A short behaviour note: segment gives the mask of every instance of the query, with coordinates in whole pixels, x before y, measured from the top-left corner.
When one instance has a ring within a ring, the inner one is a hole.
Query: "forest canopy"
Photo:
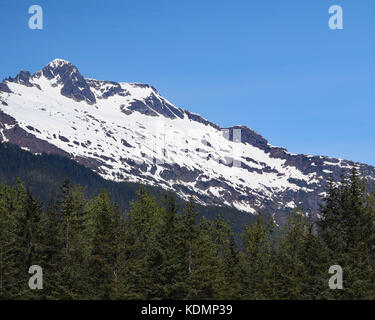
[[[135,200],[130,202],[126,212],[122,212],[105,189],[93,196],[87,196],[82,187],[65,180],[57,191],[52,189],[46,206],[33,196],[32,187],[18,179],[14,185],[0,184],[0,299],[257,299],[374,299],[374,283],[375,196],[368,183],[353,170],[351,177],[342,177],[340,184],[329,180],[320,211],[320,218],[314,220],[307,217],[298,209],[289,217],[287,225],[282,227],[277,226],[272,219],[266,219],[259,215],[254,223],[247,225],[242,232],[240,242],[236,241],[233,229],[218,213],[215,219],[198,218],[198,207],[191,198],[184,206],[178,205],[173,193],[167,194],[162,200],[158,200],[143,187],[137,191]],[[30,290],[28,283],[30,277],[28,270],[31,265],[40,265],[43,270],[43,290]],[[343,271],[343,290],[331,290],[327,284],[331,276],[328,272],[331,265],[340,265]]]

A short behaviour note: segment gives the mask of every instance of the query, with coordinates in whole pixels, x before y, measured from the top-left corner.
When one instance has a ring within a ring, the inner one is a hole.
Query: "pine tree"
[[[116,206],[112,204],[106,191],[103,191],[95,198],[92,201],[90,214],[94,224],[92,246],[89,262],[89,268],[92,297],[98,299],[111,299],[117,296],[118,282],[118,270],[117,266],[119,253],[119,241],[121,238],[123,228],[121,217]]]
[[[193,244],[198,235],[198,230],[196,226],[196,221],[198,214],[198,212],[195,204],[192,198],[191,197],[186,205],[184,219],[184,223],[186,238],[187,259],[187,265],[188,273],[191,274],[192,272],[193,264],[192,260],[193,252]]]
[[[186,295],[186,291],[185,282],[186,278],[184,241],[184,228],[182,216],[178,213],[178,209],[174,194],[170,191],[165,197],[164,204],[166,209],[160,212],[163,213],[161,229],[157,236],[157,240],[161,255],[161,264],[157,283],[160,291],[157,295],[162,299],[183,299]]]
[[[61,185],[61,193],[59,201],[59,216],[61,231],[63,235],[63,248],[62,285],[60,289],[63,290],[62,297],[65,299],[74,299],[85,298],[87,293],[87,269],[88,243],[89,239],[85,238],[87,222],[87,216],[84,210],[85,199],[82,187],[78,186],[72,186],[69,179]]]
[[[2,230],[0,240],[1,285],[2,289],[0,293],[3,298],[14,299],[18,299],[22,298],[27,299],[40,298],[39,292],[31,292],[28,286],[29,275],[28,271],[31,265],[41,265],[40,236],[40,232],[39,223],[42,211],[40,203],[33,198],[31,188],[26,188],[18,178],[14,187],[2,186],[0,196],[0,222]]]
[[[271,271],[272,261],[271,225],[265,222],[259,214],[257,220],[254,224],[245,227],[244,233],[242,235],[242,240],[245,251],[241,254],[241,290],[239,299],[267,299],[273,279]]]
[[[241,272],[239,259],[239,249],[235,242],[234,235],[232,228],[229,224],[224,221],[220,214],[216,217],[215,226],[214,242],[216,246],[216,254],[219,260],[219,271],[217,275],[218,285],[215,296],[219,299],[233,299],[237,298],[240,292],[240,276]]]
[[[46,213],[42,215],[41,224],[41,244],[43,275],[44,288],[42,292],[44,299],[58,299],[64,295],[64,287],[62,267],[64,264],[64,253],[63,249],[64,245],[64,235],[60,226],[60,222],[58,214],[58,205],[56,192],[52,191],[50,197]]]
[[[328,253],[323,243],[313,232],[314,226],[303,214],[301,210],[297,209],[292,216],[289,217],[288,224],[282,235],[280,245],[274,262],[275,272],[275,289],[274,294],[276,298],[283,299],[310,299],[327,298],[326,294],[328,286],[328,271],[329,267],[328,258]]]
[[[156,202],[156,200],[148,195],[145,188],[141,187],[137,194],[137,199],[131,203],[131,208],[125,220],[125,234],[121,257],[121,270],[122,280],[126,285],[126,293],[125,297],[129,299],[152,299],[159,298],[160,290],[156,282],[160,271],[162,255],[157,239],[157,233],[161,231],[162,219],[164,208]]]
[[[21,250],[18,246],[17,238],[15,234],[16,222],[15,214],[20,208],[15,205],[15,199],[13,198],[14,192],[6,184],[1,184],[0,187],[0,262],[0,299],[12,299],[18,295],[20,284],[20,280],[18,277],[20,274],[19,270],[19,265],[17,265],[17,257],[15,252]]]
[[[331,265],[339,264],[343,269],[345,280],[343,290],[337,290],[330,295],[336,299],[344,298],[347,299],[364,299],[374,296],[372,286],[370,283],[373,279],[373,260],[375,245],[374,241],[375,237],[375,219],[374,208],[372,198],[366,185],[366,181],[359,178],[357,171],[354,167],[349,179],[342,178],[340,185],[333,186],[329,186],[325,202],[321,209],[322,218],[319,224],[319,233],[329,249],[330,259]]]

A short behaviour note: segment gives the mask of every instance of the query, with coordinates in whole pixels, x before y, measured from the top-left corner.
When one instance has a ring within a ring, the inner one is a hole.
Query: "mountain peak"
[[[85,101],[90,104],[94,104],[96,101],[95,97],[85,79],[80,73],[76,66],[75,66],[70,62],[66,60],[62,59],[55,59],[49,63],[40,71],[35,74],[35,76],[39,77],[42,75],[49,80],[56,80],[56,83],[62,85],[61,94],[65,96],[73,99],[76,101]]]
[[[74,78],[78,78],[82,77],[77,68],[73,64],[68,61],[61,59],[55,59],[46,65],[44,68],[35,74],[38,75],[43,74],[46,78],[50,80],[54,78],[59,76],[59,78],[63,80],[63,79],[67,77]]]
[[[197,114],[174,106],[148,85],[90,79],[84,78],[73,64],[63,59],[55,59],[34,75],[22,70],[15,78],[0,83],[0,140],[19,145],[33,153],[50,153],[76,160],[107,179],[122,182],[134,182],[151,185],[157,185],[176,192],[185,200],[192,196],[201,204],[227,206],[251,213],[268,212],[283,214],[278,223],[295,207],[300,207],[305,211],[310,208],[312,213],[319,213],[319,200],[329,176],[339,177],[341,172],[348,173],[354,166],[365,176],[375,180],[375,167],[319,156],[309,156],[292,154],[280,147],[271,146],[263,137],[248,127],[241,125],[222,128]],[[91,108],[87,104],[96,106]]]
[[[55,68],[60,67],[64,65],[67,65],[75,67],[71,62],[63,59],[57,58],[47,64],[45,67],[50,67]]]
[[[58,58],[55,59],[48,64],[57,64],[55,63],[62,64],[71,64],[71,62],[64,59]]]

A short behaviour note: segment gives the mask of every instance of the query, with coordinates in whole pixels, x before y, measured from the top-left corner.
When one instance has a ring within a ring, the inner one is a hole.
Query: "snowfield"
[[[275,207],[293,208],[304,203],[303,195],[321,193],[323,180],[329,175],[342,168],[350,170],[355,164],[344,160],[334,160],[324,157],[293,155],[283,149],[274,147],[267,143],[253,144],[244,137],[244,131],[251,135],[258,135],[246,127],[223,129],[201,117],[177,107],[165,99],[151,86],[132,83],[119,83],[81,78],[78,69],[65,60],[57,59],[25,80],[17,78],[3,81],[11,92],[0,91],[0,111],[16,120],[16,124],[3,123],[0,127],[0,140],[9,141],[10,132],[17,126],[36,138],[45,141],[63,151],[73,159],[86,159],[89,164],[95,164],[93,169],[106,179],[144,183],[174,190],[182,197],[186,199],[192,196],[202,204],[226,205],[253,214],[274,202]],[[368,176],[375,177],[373,167],[365,167]],[[17,142],[24,149],[33,151],[31,146]]]

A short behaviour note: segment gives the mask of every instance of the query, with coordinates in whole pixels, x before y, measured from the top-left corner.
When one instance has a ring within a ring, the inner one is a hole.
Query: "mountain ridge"
[[[223,128],[195,113],[177,107],[160,95],[155,88],[147,84],[108,81],[84,78],[73,64],[61,59],[56,59],[32,75],[29,71],[22,71],[14,78],[7,78],[0,85],[0,141],[13,143],[33,153],[52,153],[72,159],[98,173],[106,179],[117,181],[128,181],[152,185],[175,191],[184,199],[193,196],[201,205],[218,205],[231,207],[254,214],[262,210],[276,212],[299,207],[316,215],[318,211],[318,200],[323,193],[325,181],[331,175],[338,179],[341,172],[357,168],[360,173],[370,179],[375,181],[375,167],[342,159],[289,153],[285,148],[272,146],[263,136],[246,126],[235,126]]]

